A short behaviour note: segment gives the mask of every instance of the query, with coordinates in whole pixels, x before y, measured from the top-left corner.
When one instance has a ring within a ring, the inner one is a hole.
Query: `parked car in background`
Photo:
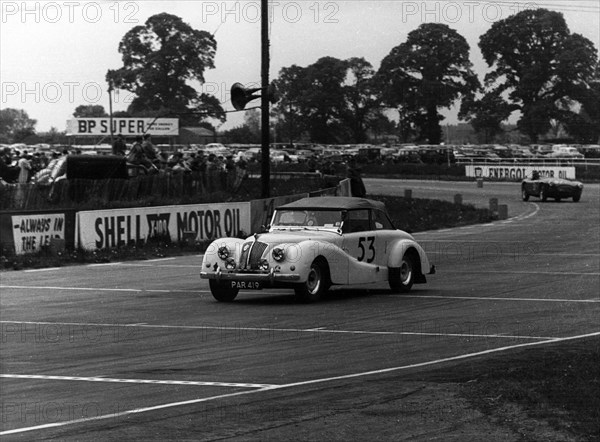
[[[552,151],[546,156],[549,158],[556,158],[577,159],[583,159],[584,155],[579,152],[575,147],[563,145],[556,145],[552,147]]]
[[[528,201],[531,196],[539,197],[541,201],[547,201],[548,198],[554,198],[557,202],[564,198],[572,198],[574,202],[580,201],[581,196],[583,189],[583,184],[578,181],[549,177],[540,177],[538,173],[534,172],[531,179],[526,179],[521,182],[521,193],[523,201]]]
[[[301,199],[277,208],[265,233],[257,233],[247,239],[231,238],[220,238],[211,243],[205,253],[200,274],[201,279],[208,279],[211,292],[218,301],[229,302],[234,300],[240,290],[247,289],[255,290],[278,287],[293,288],[297,297],[305,301],[315,301],[325,294],[331,285],[365,284],[387,281],[393,292],[408,292],[413,285],[427,282],[425,274],[435,272],[424,251],[410,234],[394,228],[383,203],[362,198],[350,197],[317,197]]]

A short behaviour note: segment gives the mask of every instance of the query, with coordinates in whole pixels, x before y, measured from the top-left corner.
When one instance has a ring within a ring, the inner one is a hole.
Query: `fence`
[[[456,164],[463,165],[513,166],[517,164],[524,166],[548,166],[552,167],[557,166],[575,166],[596,167],[600,166],[600,159],[596,158],[544,158],[540,157],[536,158],[512,158],[492,159],[484,157],[471,157],[467,158],[456,158]]]
[[[203,195],[209,195],[216,192],[234,192],[239,189],[245,176],[245,172],[242,168],[228,172],[214,171],[208,171],[204,174],[197,172],[190,173],[142,175],[128,179],[115,179],[93,180],[73,179],[56,181],[52,186],[44,186],[32,184],[21,184],[5,185],[0,187],[0,210],[23,210],[82,207],[82,202],[93,208],[96,203],[98,207],[112,201],[137,202],[150,198],[156,200],[174,198],[180,199],[193,198]]]

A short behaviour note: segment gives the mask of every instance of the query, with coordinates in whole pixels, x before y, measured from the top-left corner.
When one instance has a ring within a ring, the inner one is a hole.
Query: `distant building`
[[[181,127],[179,130],[179,144],[206,144],[216,142],[218,142],[218,135],[213,131],[203,127]]]

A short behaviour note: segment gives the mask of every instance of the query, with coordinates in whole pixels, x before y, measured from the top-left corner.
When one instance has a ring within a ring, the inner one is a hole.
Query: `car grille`
[[[254,270],[258,269],[258,265],[263,253],[266,249],[268,245],[262,242],[255,241],[253,242],[249,242],[244,244],[242,251],[240,259],[240,266],[244,269],[250,269]],[[251,247],[246,248],[245,245],[249,245]]]

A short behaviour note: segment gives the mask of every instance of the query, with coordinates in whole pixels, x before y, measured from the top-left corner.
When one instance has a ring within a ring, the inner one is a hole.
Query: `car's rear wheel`
[[[547,191],[545,186],[542,186],[540,190],[539,197],[542,200],[540,201],[546,202],[547,200]]]
[[[327,264],[322,260],[316,259],[311,265],[306,282],[295,287],[295,294],[298,299],[304,302],[313,302],[317,301],[329,290],[330,282],[329,272]]]
[[[410,291],[414,282],[416,269],[415,257],[409,253],[405,253],[399,267],[389,268],[388,282],[392,291],[398,293],[402,293]]]
[[[213,296],[217,301],[224,302],[232,302],[236,297],[240,289],[231,287],[225,282],[219,281],[211,279],[209,281],[209,285],[211,292]]]
[[[529,199],[529,195],[525,187],[523,185],[522,189],[522,193],[521,191],[522,196],[522,200],[524,201],[528,201]]]

